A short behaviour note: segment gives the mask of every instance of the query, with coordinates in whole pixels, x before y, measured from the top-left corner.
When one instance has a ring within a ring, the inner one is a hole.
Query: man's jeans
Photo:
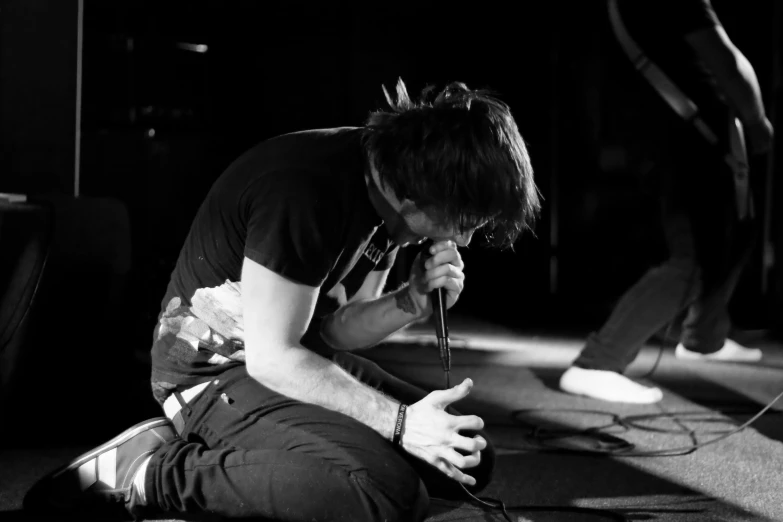
[[[757,223],[752,220],[738,222],[730,175],[725,166],[707,161],[699,161],[689,173],[687,168],[669,169],[659,173],[661,181],[660,191],[661,217],[669,254],[665,262],[649,270],[620,298],[607,321],[600,330],[589,335],[586,344],[574,365],[582,368],[623,372],[636,357],[646,341],[687,309],[679,341],[690,350],[702,353],[714,353],[723,346],[731,326],[728,314],[728,304],[754,244]]]
[[[185,424],[181,439],[166,444],[153,455],[148,468],[145,489],[149,508],[162,514],[184,514],[299,521],[415,521],[425,518],[430,496],[455,499],[466,498],[459,485],[434,468],[395,447],[370,428],[347,416],[318,406],[299,402],[268,389],[247,374],[245,366],[237,366],[225,371],[183,409]],[[336,353],[332,359],[361,381],[406,404],[414,404],[427,393],[388,374],[374,363],[351,353]],[[478,481],[472,492],[482,489],[489,482],[494,465],[494,450],[489,446],[482,453],[481,465],[465,471]]]

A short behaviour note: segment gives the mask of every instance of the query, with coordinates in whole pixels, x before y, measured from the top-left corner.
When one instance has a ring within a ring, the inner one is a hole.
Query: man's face
[[[403,247],[412,244],[419,244],[427,239],[431,239],[436,242],[441,241],[451,240],[461,247],[468,246],[474,233],[479,227],[461,229],[457,226],[447,224],[444,220],[437,217],[431,212],[425,212],[418,208],[411,202],[406,200],[402,204],[399,213],[400,218],[391,231],[392,236],[396,243]]]
[[[475,231],[488,221],[482,221],[470,228],[463,228],[450,224],[443,214],[432,209],[423,210],[418,207],[409,199],[398,200],[393,191],[379,182],[379,174],[371,162],[371,175],[367,178],[371,201],[385,222],[385,226],[394,242],[402,247],[412,244],[419,244],[430,238],[434,242],[450,240],[454,241],[457,246],[468,246]]]

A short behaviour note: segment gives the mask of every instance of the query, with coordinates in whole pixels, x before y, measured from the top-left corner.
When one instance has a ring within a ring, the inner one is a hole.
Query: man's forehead
[[[470,228],[478,228],[484,225],[491,220],[491,217],[477,212],[466,211],[460,212],[456,215],[451,215],[443,209],[431,207],[421,211],[437,226],[450,227],[457,227],[462,226]]]

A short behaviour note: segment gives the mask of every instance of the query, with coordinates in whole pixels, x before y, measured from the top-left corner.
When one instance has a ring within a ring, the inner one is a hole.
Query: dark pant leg
[[[683,179],[692,180],[689,188],[692,195],[690,208],[693,218],[697,260],[702,272],[702,290],[698,298],[689,309],[683,324],[682,343],[691,350],[704,353],[715,352],[723,346],[731,327],[728,312],[728,304],[745,265],[750,256],[758,233],[759,222],[751,218],[740,222],[737,214],[736,195],[733,171],[728,167],[719,151],[729,151],[729,135],[727,122],[734,125],[734,115],[721,104],[718,110],[704,113],[711,116],[710,126],[716,131],[721,144],[719,148],[701,156],[687,165],[688,172],[683,172]]]
[[[691,216],[682,208],[676,187],[671,184],[671,173],[663,173],[665,182],[660,198],[662,224],[669,253],[668,259],[660,265],[651,269],[621,297],[601,329],[590,334],[583,349],[573,364],[581,368],[614,371],[622,373],[637,356],[644,344],[656,332],[670,322],[699,295],[701,284],[700,272],[697,267]]]
[[[152,456],[147,472],[146,492],[149,503],[163,513],[189,514],[296,521],[398,521],[421,520],[425,516],[428,502],[427,493],[416,472],[392,446],[373,430],[345,415],[283,396],[267,388],[248,375],[243,365],[226,371],[188,405],[190,411],[180,440],[166,444]]]
[[[364,383],[408,405],[413,404],[426,396],[427,392],[390,374],[375,363],[354,353],[337,352],[331,357],[334,361]],[[438,469],[400,449],[399,453],[412,465],[422,479],[430,496],[447,499],[467,499],[467,496],[458,483],[447,477]],[[460,433],[470,438],[479,433],[487,442],[487,447],[482,452],[479,466],[463,470],[469,475],[476,479],[476,486],[465,486],[470,492],[475,494],[485,488],[491,480],[495,464],[495,450],[485,430],[478,431],[466,430]],[[450,407],[447,411],[456,415],[458,411]]]
[[[714,228],[706,233],[700,263],[704,274],[702,290],[696,300],[692,303],[684,320],[681,342],[690,350],[702,353],[713,353],[721,349],[731,329],[731,323],[728,313],[728,305],[755,243],[758,223],[752,219],[739,223],[733,213],[734,207],[727,203],[726,209],[731,213],[722,221],[716,218],[706,225]]]

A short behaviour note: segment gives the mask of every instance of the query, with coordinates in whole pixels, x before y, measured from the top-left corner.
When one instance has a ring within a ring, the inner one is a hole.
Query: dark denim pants
[[[691,141],[692,149],[672,145],[673,153],[652,155],[655,165],[650,174],[660,205],[660,216],[668,250],[668,260],[648,270],[618,301],[608,319],[598,331],[592,332],[574,365],[583,368],[623,372],[634,359],[651,336],[686,312],[679,341],[688,349],[702,353],[710,353],[720,350],[732,326],[728,314],[728,304],[755,242],[758,223],[754,219],[738,220],[732,174],[717,153]]]
[[[425,518],[430,496],[454,499],[467,497],[459,486],[436,469],[395,447],[370,428],[347,416],[318,406],[297,401],[272,391],[249,376],[243,365],[225,371],[188,405],[182,439],[167,443],[154,454],[147,471],[146,492],[149,509],[160,514],[249,518],[294,521],[415,521]],[[350,353],[336,353],[332,359],[361,381],[407,404],[413,404],[425,396],[426,392],[392,376],[370,361]],[[478,482],[471,492],[480,490],[489,482],[494,464],[494,450],[489,446],[482,453],[481,465],[468,471]]]

